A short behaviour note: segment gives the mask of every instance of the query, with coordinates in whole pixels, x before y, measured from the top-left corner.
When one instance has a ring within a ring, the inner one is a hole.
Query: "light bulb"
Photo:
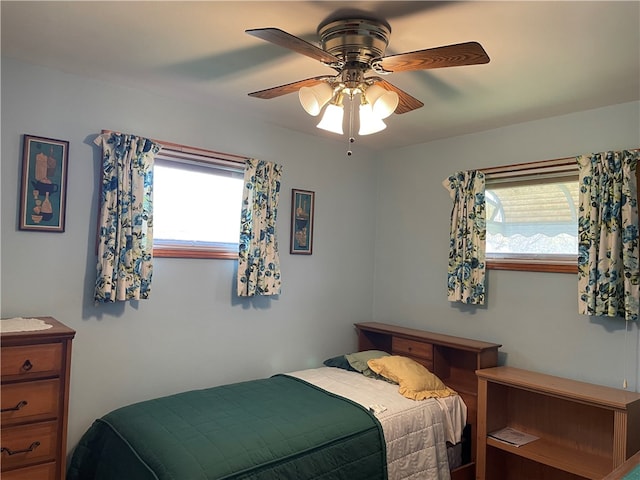
[[[359,133],[360,136],[376,133],[385,129],[386,125],[378,116],[374,114],[372,107],[369,103],[360,104],[359,111],[359,124],[360,122]]]
[[[387,90],[375,84],[368,87],[365,92],[366,100],[372,105],[373,113],[381,119],[387,118],[389,116],[394,112],[398,105],[399,101],[399,97],[397,93],[393,91]]]
[[[343,121],[344,109],[343,105],[338,105],[331,103],[326,107],[325,112],[321,120],[318,124],[317,127],[331,132],[343,135],[343,130],[342,125]]]
[[[322,108],[331,98],[333,94],[333,89],[328,83],[323,82],[311,87],[301,87],[298,93],[300,102],[305,111],[311,115],[316,116],[321,112]]]

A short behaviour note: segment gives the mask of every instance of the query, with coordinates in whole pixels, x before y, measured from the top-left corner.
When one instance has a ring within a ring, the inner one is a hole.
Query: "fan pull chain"
[[[353,95],[350,95],[350,100],[349,123],[348,140],[347,153],[346,151],[347,156],[352,156],[353,152],[351,149],[351,144],[355,143],[355,139],[353,136],[353,124],[354,110],[354,106]]]

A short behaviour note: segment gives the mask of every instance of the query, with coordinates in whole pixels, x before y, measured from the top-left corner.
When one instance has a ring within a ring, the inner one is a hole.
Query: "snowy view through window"
[[[240,220],[243,185],[243,179],[219,175],[211,168],[186,169],[178,164],[174,167],[156,164],[154,168],[154,241],[170,240],[191,245],[205,245],[213,243],[239,243]]]
[[[487,188],[485,193],[487,229],[486,248],[488,257],[494,254],[498,256],[512,254],[543,255],[578,255],[577,213],[578,207],[578,182],[574,180],[551,183],[512,185],[502,187],[498,184]]]

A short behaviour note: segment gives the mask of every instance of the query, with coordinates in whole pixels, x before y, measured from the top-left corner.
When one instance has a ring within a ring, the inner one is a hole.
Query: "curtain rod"
[[[517,172],[522,170],[535,171],[536,169],[540,169],[552,167],[562,167],[577,166],[576,161],[576,157],[567,157],[563,158],[559,158],[550,160],[537,161],[525,163],[513,164],[501,166],[478,169],[486,175],[501,173]]]
[[[161,145],[164,149],[177,152],[198,155],[205,156],[222,160],[226,160],[231,162],[244,164],[250,157],[222,152],[196,147],[192,147],[180,144],[160,140],[151,138],[151,140]],[[101,133],[105,134],[114,133],[121,133],[115,131],[103,129]]]
[[[516,171],[525,170],[534,171],[537,169],[553,167],[560,167],[577,165],[576,161],[577,156],[568,157],[546,160],[500,166],[495,167],[483,168],[477,170],[489,175],[497,173],[518,172]],[[627,151],[636,153],[640,152],[640,148],[634,148],[632,149],[620,149],[623,151]]]

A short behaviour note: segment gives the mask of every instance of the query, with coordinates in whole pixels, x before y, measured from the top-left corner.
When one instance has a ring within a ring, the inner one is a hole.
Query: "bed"
[[[456,337],[440,337],[435,334],[377,323],[356,324],[359,356],[381,351],[385,357],[363,363],[377,370],[367,374],[346,364],[336,367],[334,360],[348,355],[328,359],[322,367],[275,375],[269,378],[191,391],[138,403],[118,409],[95,421],[74,449],[66,480],[99,480],[296,479],[391,480],[473,478],[473,459],[459,448],[475,419],[475,410],[468,393],[443,394],[417,401],[400,394],[403,378],[393,382],[385,368],[393,359],[424,364],[425,345],[430,345],[432,354],[439,345],[427,342],[428,335],[436,335],[438,342],[446,338],[447,347],[436,355],[449,365],[443,376],[442,387],[452,391],[448,384],[465,386],[455,380],[479,363],[478,345],[473,344],[475,362],[457,359],[469,356],[469,340]],[[401,340],[414,342],[410,352],[397,351]],[[481,350],[497,353],[498,344],[483,344]],[[489,356],[480,363],[491,363]]]

